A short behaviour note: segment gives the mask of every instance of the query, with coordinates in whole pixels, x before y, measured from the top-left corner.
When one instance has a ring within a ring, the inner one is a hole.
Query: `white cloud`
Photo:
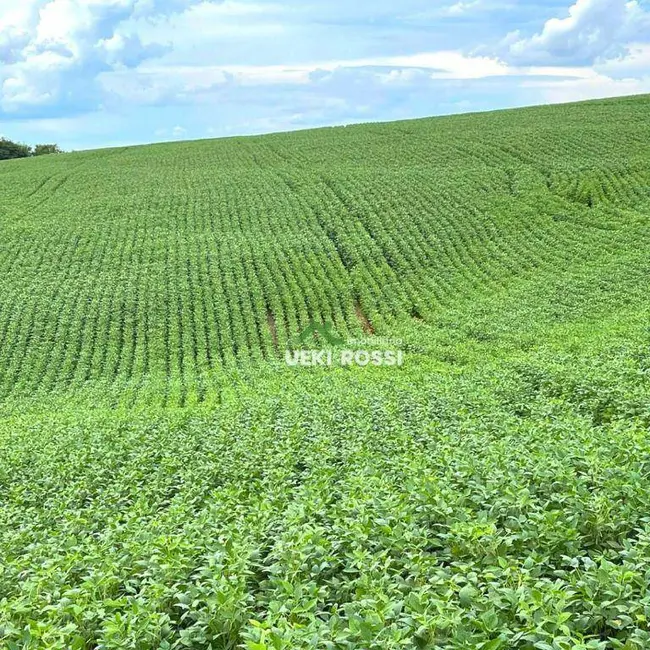
[[[497,59],[486,57],[469,57],[455,51],[441,51],[402,56],[395,56],[326,61],[318,61],[291,66],[275,65],[170,66],[163,63],[143,65],[136,70],[123,73],[108,73],[101,76],[101,82],[108,90],[119,95],[133,95],[136,86],[159,89],[159,96],[184,95],[212,90],[217,86],[231,84],[246,86],[289,85],[306,85],[315,83],[340,70],[376,70],[377,77],[384,83],[413,81],[417,76],[435,79],[475,79],[509,74],[508,67]]]
[[[23,125],[28,118],[78,119],[90,133],[89,111],[101,110],[99,122],[118,124],[121,139],[125,128],[131,129],[130,141],[140,141],[157,128],[165,139],[202,134],[211,126],[220,134],[415,116],[584,98],[644,91],[650,71],[649,0],[565,0],[567,9],[555,18],[545,14],[550,3],[526,3],[513,0],[405,0],[376,0],[372,3],[305,3],[298,0],[0,0],[0,116]],[[106,139],[108,127],[93,132]]]
[[[326,83],[345,74],[348,81],[353,81],[355,74],[374,79],[380,85],[407,87],[431,81],[466,81],[500,77],[540,79],[594,80],[601,78],[601,73],[588,66],[512,66],[492,57],[468,56],[451,50],[410,55],[313,62],[295,66],[270,65],[266,66],[227,65],[219,66],[174,66],[152,63],[140,66],[137,70],[117,71],[101,75],[100,80],[105,90],[117,97],[144,104],[179,101],[201,101],[201,97],[229,87],[259,87],[282,86],[311,87]]]
[[[244,96],[256,101],[274,92],[298,98],[304,104],[311,95],[320,107],[328,106],[327,115],[350,115],[351,122],[359,116],[349,108],[355,101],[384,102],[389,93],[424,92],[460,81],[465,83],[499,78],[498,87],[524,92],[533,91],[541,102],[568,101],[613,95],[631,94],[646,91],[648,81],[640,78],[615,79],[615,69],[622,73],[628,65],[639,65],[650,52],[650,46],[639,46],[631,50],[628,57],[609,61],[608,67],[548,65],[538,66],[511,65],[492,57],[464,55],[454,51],[426,52],[411,55],[318,61],[295,66],[269,65],[265,66],[226,65],[220,66],[169,66],[154,62],[144,64],[136,70],[116,71],[101,76],[106,90],[123,99],[144,104],[172,105],[181,101],[196,106],[213,106],[222,101],[245,101]],[[314,119],[316,109],[312,105],[302,113],[288,113],[281,118],[285,125],[299,125],[303,119]],[[456,112],[469,105],[460,98],[457,102],[449,101],[445,111]],[[258,117],[253,122],[242,124],[242,128],[264,130]],[[169,129],[165,135],[175,137]],[[490,86],[483,86],[488,94]],[[289,91],[301,94],[288,95]]]
[[[451,17],[461,16],[470,12],[480,6],[482,0],[468,0],[464,1],[460,1],[447,7],[443,10],[444,14]]]
[[[83,95],[88,96],[97,72],[114,67],[132,67],[146,58],[159,55],[163,48],[154,44],[144,46],[137,35],[120,33],[120,27],[128,18],[139,13],[145,5],[140,0],[28,0],[17,9],[4,0],[0,0],[0,55],[4,64],[0,69],[0,107],[8,112],[43,104],[83,102]]]
[[[179,139],[188,134],[187,129],[179,125],[169,128],[160,128],[155,130],[154,133],[155,136],[163,138],[168,138]]]
[[[491,76],[498,76],[507,73],[507,66],[496,58],[483,56],[470,56],[454,51],[440,51],[406,56],[387,57],[368,60],[362,65],[372,65],[388,67],[430,69],[434,78],[442,79],[464,79],[483,78]]]
[[[426,72],[416,68],[404,68],[400,69],[393,69],[385,73],[381,72],[377,75],[380,82],[389,85],[409,85],[420,79],[428,76]]]
[[[593,77],[578,79],[568,79],[552,81],[522,81],[521,88],[527,89],[536,89],[540,91],[540,97],[542,101],[550,103],[559,103],[620,96],[650,93],[650,76],[642,78],[613,79],[605,75],[594,74]]]
[[[627,46],[625,53],[619,56],[605,61],[600,62],[594,66],[596,70],[615,78],[630,77],[641,77],[650,75],[650,43],[633,43]]]
[[[472,20],[489,13],[499,14],[502,16],[507,12],[512,11],[516,6],[518,0],[459,0],[442,6],[437,6],[439,3],[431,3],[434,5],[425,10],[401,16],[400,21],[408,23],[433,23],[447,19],[455,19]]]
[[[593,66],[580,68],[554,67],[519,68],[527,72],[521,83],[522,89],[538,89],[542,100],[549,103],[576,101],[609,97],[650,93],[650,44],[635,43],[626,47],[624,53],[613,58],[601,60]]]
[[[129,26],[140,35],[144,42],[171,42],[175,50],[194,49],[200,44],[214,45],[216,39],[230,38],[239,40],[259,36],[278,36],[286,31],[280,20],[275,17],[283,11],[283,6],[267,3],[260,3],[226,0],[222,2],[211,2],[205,1],[191,4],[181,12],[165,14],[154,21],[145,16],[132,20]]]
[[[22,0],[20,3],[15,0],[0,0],[0,32],[9,27],[19,27],[29,22],[35,11],[37,11],[39,4],[42,4],[40,0]]]
[[[540,32],[528,38],[522,36],[521,32],[517,31],[510,33],[503,42],[505,56],[510,60],[521,63],[537,64],[558,63],[592,63],[600,57],[611,55],[618,48],[633,40],[635,36],[643,35],[645,30],[650,28],[650,18],[637,1],[613,0],[578,0],[568,10],[568,16],[563,18],[553,18],[547,21]]]
[[[28,0],[17,4],[14,0],[0,0],[0,63],[5,65],[10,64],[19,59],[22,51],[29,43],[31,39],[30,35],[38,19],[37,2]]]

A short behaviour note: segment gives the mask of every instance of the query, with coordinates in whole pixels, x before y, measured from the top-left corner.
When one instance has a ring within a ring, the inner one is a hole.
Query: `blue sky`
[[[54,141],[69,149],[258,133],[337,124],[397,119],[650,92],[650,0],[472,0],[158,0],[0,0],[0,134],[30,143]]]

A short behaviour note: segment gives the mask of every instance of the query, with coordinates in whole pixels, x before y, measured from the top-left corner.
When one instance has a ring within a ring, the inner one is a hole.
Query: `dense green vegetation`
[[[4,138],[0,136],[0,161],[21,158],[26,158],[32,156],[38,156],[62,153],[62,150],[55,144],[38,144],[33,147]]]
[[[650,647],[650,336],[648,282],[650,275],[650,95],[561,106],[267,136],[84,152],[0,163],[0,647],[14,649],[398,649],[641,649]],[[310,322],[331,323],[339,337],[401,337],[406,360],[403,367],[289,368],[283,353]]]

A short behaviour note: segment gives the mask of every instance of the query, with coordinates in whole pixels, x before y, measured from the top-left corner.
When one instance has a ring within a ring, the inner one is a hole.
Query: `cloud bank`
[[[647,37],[650,32],[650,14],[644,10],[636,0],[628,2],[621,0],[578,0],[568,10],[568,16],[561,18],[551,18],[544,25],[541,31],[529,37],[522,37],[521,31],[514,31],[507,36],[504,42],[504,54],[509,60],[526,65],[553,64],[588,65],[603,57],[614,56],[621,53],[627,44],[639,38]]]
[[[314,5],[293,0],[23,0],[0,0],[0,131],[30,140],[55,137],[69,148],[121,144],[182,137],[205,137],[374,120],[386,120],[650,91],[650,8],[647,0],[580,0],[563,6],[561,0],[544,3],[518,3],[511,0],[463,0],[459,2],[364,0],[353,4],[339,0]]]

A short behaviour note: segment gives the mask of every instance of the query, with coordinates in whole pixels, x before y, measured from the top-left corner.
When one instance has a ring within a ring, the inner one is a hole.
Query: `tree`
[[[62,151],[57,144],[38,144],[34,147],[32,155],[35,156],[54,154],[62,153]]]
[[[5,138],[0,138],[0,160],[29,157],[32,153],[31,148],[27,145],[14,142]]]
[[[57,144],[39,144],[32,148],[28,145],[17,143],[2,137],[0,140],[0,161],[4,160],[34,156],[63,153]]]

